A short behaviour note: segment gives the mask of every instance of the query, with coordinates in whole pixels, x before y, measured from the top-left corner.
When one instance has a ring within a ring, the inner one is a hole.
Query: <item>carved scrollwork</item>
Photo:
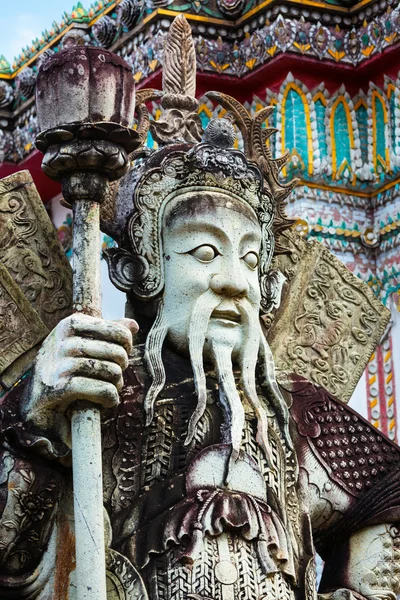
[[[281,244],[286,244],[288,253],[276,256],[272,266],[280,270],[287,278],[289,282],[285,289],[282,304],[269,331],[269,339],[278,368],[299,374],[322,386],[334,395],[345,401],[349,399],[364,369],[390,318],[390,314],[368,288],[317,241],[308,242],[291,231],[287,231],[281,238]]]
[[[2,329],[8,333],[3,340],[0,329],[1,364],[2,380],[11,386],[22,372],[18,371],[8,376],[4,374],[4,370],[40,342],[57,323],[71,312],[72,292],[72,278],[71,269],[58,240],[56,234],[40,198],[28,173],[23,171],[2,180],[0,188],[0,262],[2,266],[0,270],[0,310],[2,314]]]
[[[148,595],[145,586],[138,572],[133,566],[127,558],[114,550],[111,549],[107,551],[106,559],[107,591],[107,600],[148,600]]]
[[[0,585],[4,584],[4,578],[10,576],[19,571],[28,573],[36,567],[43,551],[47,545],[51,531],[48,525],[54,517],[62,487],[59,476],[53,478],[49,469],[32,466],[23,459],[4,449],[0,456],[0,486],[1,490],[0,513],[0,561],[1,581]]]
[[[0,357],[0,373],[2,373],[18,358],[30,350],[37,344],[50,332],[38,315],[4,266],[0,264],[0,346],[2,350]]]

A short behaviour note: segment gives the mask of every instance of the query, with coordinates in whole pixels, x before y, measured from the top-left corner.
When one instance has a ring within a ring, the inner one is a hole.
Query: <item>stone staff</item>
[[[44,172],[53,179],[61,181],[64,199],[73,209],[74,222],[73,243],[73,311],[101,317],[101,294],[99,246],[100,206],[107,194],[110,181],[120,178],[129,168],[128,153],[138,147],[138,135],[130,127],[134,119],[135,97],[134,82],[130,67],[119,56],[99,48],[77,46],[66,48],[52,57],[43,64],[38,74],[36,96],[39,127],[41,132],[36,141],[37,148],[45,154],[42,165]],[[106,586],[104,540],[100,413],[93,404],[78,402],[72,412],[71,421],[76,553],[77,600],[106,600]]]

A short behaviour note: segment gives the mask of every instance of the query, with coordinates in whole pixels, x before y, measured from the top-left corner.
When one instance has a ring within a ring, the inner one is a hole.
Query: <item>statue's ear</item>
[[[134,285],[142,282],[148,273],[149,269],[149,265],[145,259],[139,255],[135,255],[123,249],[117,248],[109,248],[102,253],[107,261],[110,279],[115,286],[120,290],[124,292],[130,291]]]

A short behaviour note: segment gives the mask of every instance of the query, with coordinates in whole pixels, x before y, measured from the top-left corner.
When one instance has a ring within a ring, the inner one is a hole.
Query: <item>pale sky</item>
[[[7,60],[12,63],[15,57],[20,54],[22,48],[27,46],[32,40],[40,36],[41,32],[46,29],[50,29],[52,22],[55,20],[59,22],[64,12],[71,12],[73,5],[77,4],[78,0],[0,0],[0,55],[4,55]],[[81,0],[81,4],[87,9],[90,5],[92,0]]]

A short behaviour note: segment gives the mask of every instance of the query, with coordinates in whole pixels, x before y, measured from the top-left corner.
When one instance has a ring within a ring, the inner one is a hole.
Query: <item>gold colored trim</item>
[[[387,96],[390,101],[392,94],[393,93],[394,93],[396,89],[395,85],[393,83],[389,83],[387,87]]]
[[[198,109],[198,113],[205,112],[209,119],[211,119],[213,114],[211,110],[208,107],[206,103],[201,103]]]
[[[335,101],[333,105],[331,110],[330,121],[330,127],[332,150],[332,167],[333,175],[335,175],[337,171],[336,143],[335,139],[334,122],[336,110],[339,104],[342,103],[345,110],[346,117],[350,140],[350,146],[351,150],[354,150],[354,134],[352,128],[352,122],[350,110],[347,103],[346,99],[344,95],[340,95]]]
[[[362,106],[367,110],[368,110],[368,106],[367,103],[364,98],[360,98],[356,104],[354,108],[355,112],[356,111]]]
[[[349,12],[350,14],[354,12],[368,4],[372,3],[371,0],[361,0],[361,1],[349,9]]]
[[[321,91],[319,91],[313,98],[314,105],[317,101],[321,101],[321,102],[325,108],[327,105],[327,101],[325,97]]]
[[[187,20],[189,20],[214,24],[219,25],[232,26],[231,22],[213,17],[208,16],[204,17],[200,15],[196,15],[185,13],[179,13],[178,11],[174,11],[166,9],[157,9],[156,13],[162,16],[168,16],[175,17],[179,14],[184,14]],[[274,0],[267,0],[267,2],[271,2]]]
[[[266,7],[276,2],[276,0],[265,0],[261,4],[251,10],[239,18],[235,21],[229,21],[214,17],[197,15],[160,8],[155,10],[144,18],[130,33],[134,35],[138,31],[145,25],[157,17],[158,15],[163,16],[175,17],[179,14],[183,14],[187,20],[200,22],[233,28],[237,27],[255,15],[259,13]],[[351,8],[347,8],[313,0],[287,0],[291,4],[314,7],[327,10],[333,13],[351,14],[355,12],[360,8],[371,3],[371,0],[363,0]],[[0,74],[0,80],[13,79],[25,68],[30,65],[45,51],[50,48],[72,28],[76,25],[72,23],[41,50],[33,56],[16,71],[11,74]],[[103,16],[109,13],[119,4],[121,0],[116,0],[112,5],[106,8],[89,22],[87,26],[91,26]]]
[[[73,28],[74,24],[75,23],[71,23],[66,29],[61,32],[39,52],[33,56],[16,71],[6,78],[13,79],[23,70],[35,61],[45,51],[50,48],[64,36],[69,30]],[[6,76],[1,75],[0,79],[2,79]]]
[[[349,9],[344,7],[338,6],[334,6],[330,4],[324,2],[320,2],[313,0],[289,0],[289,4],[297,4],[305,6],[310,6],[327,10],[343,13],[349,13]],[[234,26],[239,25],[248,19],[259,13],[265,7],[274,2],[274,0],[266,0],[258,6],[254,8],[234,22]]]
[[[101,18],[104,14],[105,13],[111,12],[121,1],[122,0],[116,0],[115,2],[101,13],[95,17],[90,21],[88,25],[91,26]]]
[[[320,184],[316,182],[312,182],[304,180],[300,180],[298,187],[303,186],[326,191],[331,192],[335,192],[347,195],[371,199],[384,192],[399,184],[400,184],[400,177],[393,181],[388,183],[381,187],[376,189],[369,192],[365,192],[356,190],[350,190],[350,189],[338,186],[331,186],[324,184]]]

